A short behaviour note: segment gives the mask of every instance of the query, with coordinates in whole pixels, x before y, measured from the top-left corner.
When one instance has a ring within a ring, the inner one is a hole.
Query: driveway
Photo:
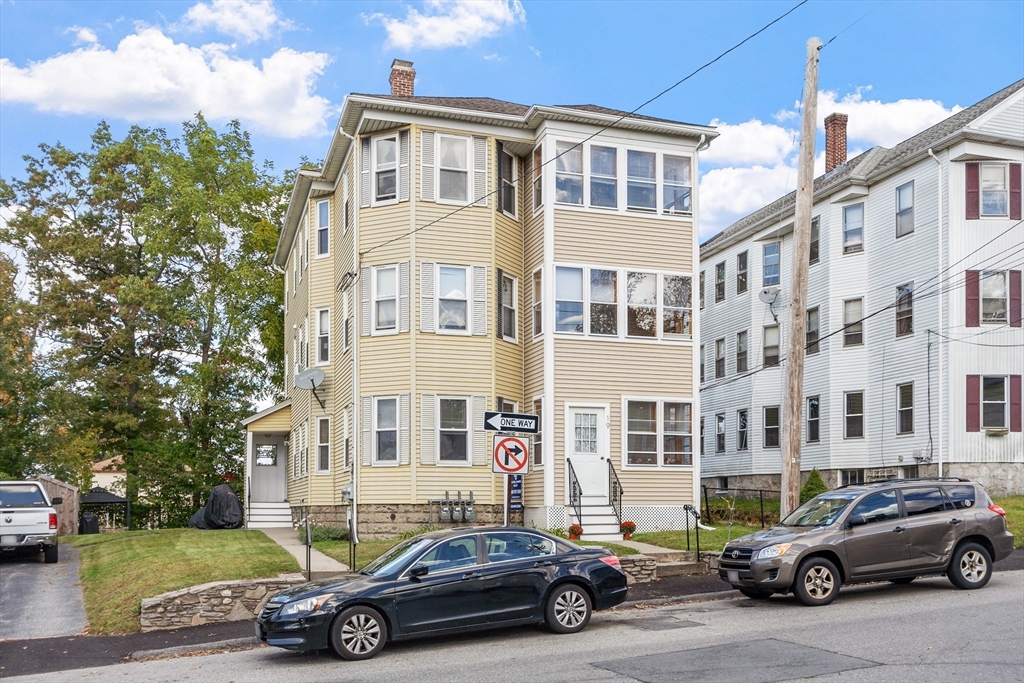
[[[87,627],[82,589],[80,584],[78,550],[67,544],[60,544],[58,564],[43,563],[41,553],[12,556],[6,553],[0,556],[0,640],[35,638],[76,635],[84,631]]]

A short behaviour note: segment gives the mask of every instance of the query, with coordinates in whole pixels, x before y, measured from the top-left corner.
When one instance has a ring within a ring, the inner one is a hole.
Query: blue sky
[[[180,133],[180,122],[199,109],[216,125],[237,117],[251,133],[257,157],[273,161],[278,170],[296,166],[301,156],[322,158],[346,93],[385,93],[392,58],[412,59],[417,71],[416,93],[422,95],[487,96],[529,104],[594,104],[630,110],[797,4],[798,0],[749,2],[535,2],[529,0],[374,2],[195,0],[184,2],[79,2],[0,0],[0,175],[7,178],[24,172],[22,157],[43,141],[83,149],[98,120],[105,119],[121,134],[132,122]],[[641,113],[695,123],[720,125],[722,135],[701,158],[702,237],[706,237],[795,187],[798,118],[806,39],[837,37],[821,51],[819,120],[834,110],[849,114],[849,152],[895,143],[1024,77],[1024,0],[992,2],[809,1],[773,27],[646,108]]]

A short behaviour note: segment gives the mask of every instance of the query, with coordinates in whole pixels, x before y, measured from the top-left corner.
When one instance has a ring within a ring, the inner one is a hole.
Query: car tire
[[[838,595],[841,582],[839,573],[835,565],[827,559],[822,557],[813,557],[804,561],[799,567],[793,587],[793,591],[799,601],[808,606],[823,606],[831,603]]]
[[[347,660],[364,660],[374,657],[384,647],[388,633],[386,622],[379,612],[369,607],[357,605],[343,611],[333,620],[329,634],[329,643],[332,650],[340,657]]]
[[[772,596],[774,592],[755,589],[737,587],[737,590],[746,597],[755,600],[765,600]]]
[[[961,589],[976,589],[984,587],[991,578],[992,570],[992,559],[988,551],[981,545],[974,543],[966,543],[956,548],[947,571],[947,576],[953,585]]]
[[[561,585],[555,588],[549,596],[545,608],[545,620],[548,626],[552,631],[564,634],[580,632],[588,625],[592,614],[592,604],[588,593],[583,587],[577,584],[572,583]]]
[[[891,579],[890,583],[897,585],[905,585],[909,584],[914,581],[918,577],[905,577],[901,578]]]
[[[59,550],[58,549],[58,545],[55,544],[50,546],[46,546],[44,549],[44,563],[57,563]]]

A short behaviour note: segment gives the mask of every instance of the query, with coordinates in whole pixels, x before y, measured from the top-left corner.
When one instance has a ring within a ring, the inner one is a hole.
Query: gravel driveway
[[[0,558],[0,640],[77,635],[87,627],[82,590],[79,578],[78,549],[66,544],[60,544],[58,564],[44,564],[41,553],[13,556],[4,553]]]

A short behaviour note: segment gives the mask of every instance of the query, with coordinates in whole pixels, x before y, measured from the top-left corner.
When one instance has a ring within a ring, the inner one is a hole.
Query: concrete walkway
[[[298,532],[292,528],[269,528],[260,530],[294,556],[299,564],[304,574],[310,569],[306,565],[306,547],[299,538]],[[311,547],[310,551],[311,575],[312,579],[324,578],[349,571],[347,566]]]

